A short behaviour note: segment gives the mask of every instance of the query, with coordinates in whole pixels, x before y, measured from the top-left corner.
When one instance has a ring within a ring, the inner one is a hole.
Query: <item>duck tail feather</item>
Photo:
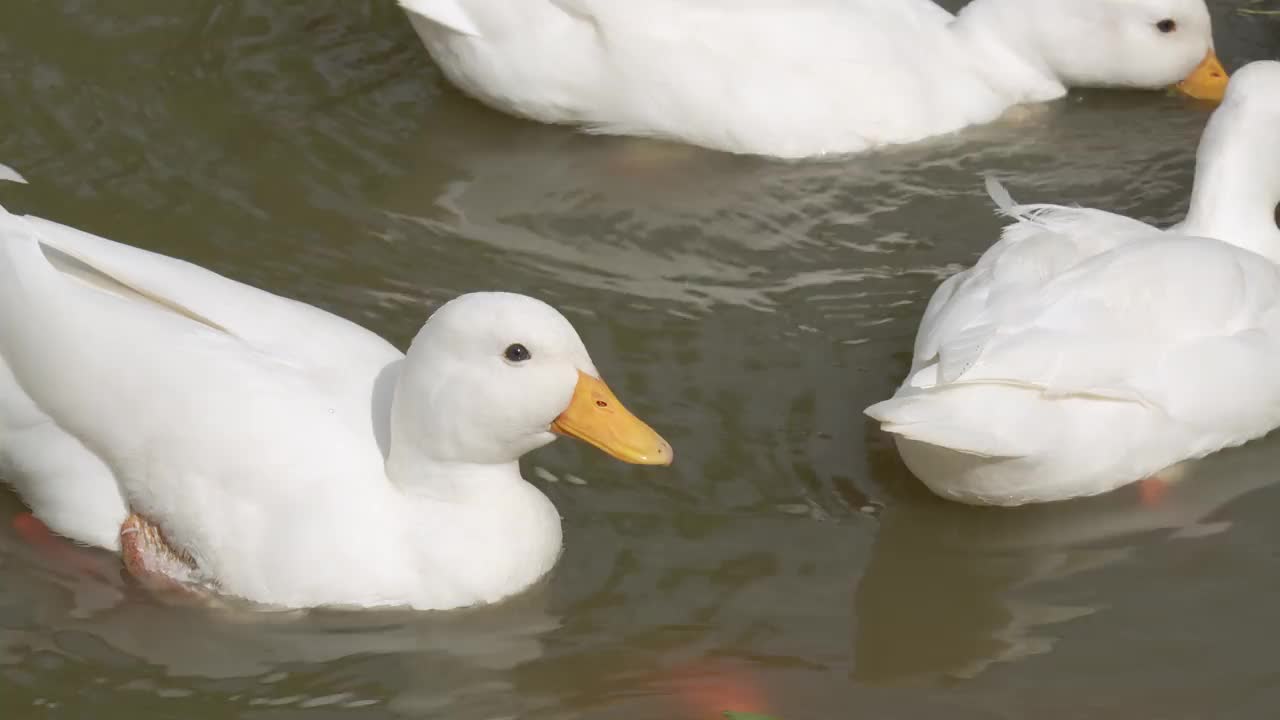
[[[0,181],[9,181],[23,184],[27,184],[28,182],[22,175],[12,168],[0,162]]]
[[[481,33],[460,0],[399,0],[399,4],[404,10],[412,15],[421,17],[456,33],[475,37],[479,37]]]

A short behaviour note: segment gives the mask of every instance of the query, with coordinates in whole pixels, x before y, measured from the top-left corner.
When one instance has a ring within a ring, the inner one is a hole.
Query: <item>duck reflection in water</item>
[[[897,497],[880,516],[881,525],[869,563],[854,592],[853,678],[864,683],[885,684],[928,682],[941,677],[973,679],[998,663],[1014,662],[1052,651],[1058,638],[1068,632],[1053,627],[1104,610],[1108,602],[1104,593],[1088,604],[1053,601],[1053,583],[1127,562],[1155,542],[1187,542],[1230,530],[1232,502],[1276,483],[1280,476],[1275,469],[1280,452],[1280,436],[1273,437],[1180,466],[1163,493],[1155,497],[1136,484],[1106,495],[1054,504],[1006,508],[964,506],[937,498],[914,479],[885,440],[871,439],[873,475]]]

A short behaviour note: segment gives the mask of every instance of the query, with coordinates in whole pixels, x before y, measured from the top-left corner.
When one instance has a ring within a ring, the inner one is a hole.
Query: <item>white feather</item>
[[[858,152],[887,145],[913,142],[995,120],[1014,104],[1059,99],[1070,85],[1118,85],[1161,89],[1183,79],[1213,46],[1210,19],[1203,0],[974,0],[957,17],[927,0],[406,0],[402,2],[429,52],[453,84],[501,111],[544,122],[572,124],[591,132],[656,137],[727,151],[792,158]],[[1153,30],[1155,21],[1178,17],[1179,32],[1165,37]]]
[[[910,374],[894,397],[866,410],[897,440],[906,464],[939,495],[967,502],[1006,505],[1057,500],[1105,492],[1182,461],[1254,439],[1280,425],[1280,376],[1274,371],[1280,344],[1280,238],[1272,214],[1280,192],[1280,63],[1259,61],[1238,72],[1202,140],[1191,212],[1180,229],[1195,228],[1202,236],[1160,230],[1139,221],[1103,211],[1050,205],[1017,205],[999,183],[988,177],[987,188],[1000,213],[1014,220],[975,265],[944,282],[928,305],[918,333]]]
[[[190,264],[115,243],[53,222],[0,213],[0,471],[48,525],[74,540],[118,550],[120,525],[131,510],[151,519],[225,591],[257,602],[296,607],[323,605],[408,605],[426,610],[492,602],[526,588],[550,569],[561,551],[560,517],[547,498],[520,478],[518,456],[553,439],[547,427],[568,405],[581,376],[597,374],[574,329],[559,313],[532,298],[500,293],[467,294],[435,312],[405,356],[373,333],[324,311],[235,282]],[[535,354],[518,368],[502,359],[504,348],[519,340]]]
[[[9,181],[24,184],[28,182],[22,175],[12,168],[3,164],[0,164],[0,181]]]
[[[407,12],[427,20],[441,27],[458,34],[470,36],[479,36],[480,32],[471,19],[460,0],[399,0],[401,7]]]

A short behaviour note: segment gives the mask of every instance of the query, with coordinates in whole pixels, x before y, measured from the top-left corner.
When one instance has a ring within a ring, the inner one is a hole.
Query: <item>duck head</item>
[[[989,16],[986,22],[997,25],[1002,36],[1024,56],[1038,63],[1067,87],[1128,87],[1150,89],[1174,87],[1184,93],[1205,100],[1221,100],[1229,77],[1215,55],[1210,14],[1203,0],[976,0],[960,14],[975,13]]]
[[[673,461],[673,449],[660,435],[626,409],[602,380],[576,331],[566,318],[546,303],[519,294],[486,292],[463,295],[443,305],[428,320],[411,345],[403,364],[392,408],[392,449],[409,442],[433,462],[487,465],[511,463],[528,451],[547,444],[559,434],[578,438],[623,461],[636,464],[667,465]]]

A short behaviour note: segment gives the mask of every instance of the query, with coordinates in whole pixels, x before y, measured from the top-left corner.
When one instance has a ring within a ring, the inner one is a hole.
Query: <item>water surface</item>
[[[449,89],[390,0],[6,1],[0,31],[0,160],[22,170],[32,185],[0,188],[4,204],[187,260],[356,320],[404,347],[433,307],[465,290],[500,289],[536,294],[568,314],[618,395],[676,445],[678,461],[669,471],[627,467],[566,440],[528,456],[524,472],[563,512],[568,551],[544,587],[503,607],[453,614],[341,613],[245,615],[166,607],[119,580],[111,557],[88,557],[86,569],[28,546],[4,522],[0,534],[0,715],[7,718],[352,718],[712,718],[727,709],[769,712],[784,718],[1269,718],[1280,699],[1273,627],[1280,602],[1279,439],[1264,440],[1201,463],[1157,505],[1143,505],[1132,489],[1087,501],[1012,510],[972,509],[935,500],[909,475],[861,409],[889,395],[906,370],[915,325],[937,280],[974,261],[999,232],[979,176],[993,171],[1019,198],[1096,206],[1166,223],[1182,216],[1207,107],[1161,93],[1083,92],[1005,123],[902,150],[837,162],[780,164],[637,140],[586,137],[497,115]],[[1238,12],[1276,7],[1256,0],[1215,1],[1218,49],[1229,67],[1280,54],[1280,18]],[[13,517],[22,506],[5,495],[0,514]]]

